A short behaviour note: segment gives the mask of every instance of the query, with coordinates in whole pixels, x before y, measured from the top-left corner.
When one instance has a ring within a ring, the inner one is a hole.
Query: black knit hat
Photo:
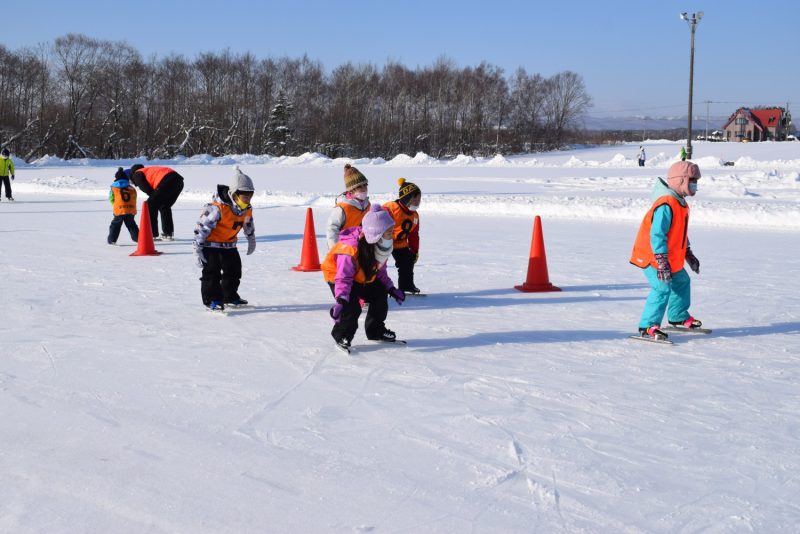
[[[416,184],[406,181],[406,179],[401,177],[398,181],[399,186],[398,201],[404,205],[408,205],[408,204],[416,195],[421,194],[421,190]]]
[[[119,167],[115,174],[115,179],[118,180],[127,180],[128,178],[124,171],[122,167]]]

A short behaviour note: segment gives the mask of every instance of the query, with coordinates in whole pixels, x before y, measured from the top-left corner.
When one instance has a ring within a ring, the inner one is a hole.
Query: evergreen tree
[[[277,96],[275,105],[271,111],[266,126],[267,139],[264,147],[267,154],[278,156],[290,155],[293,147],[293,132],[289,125],[293,110],[293,105],[288,100],[285,93],[282,89]]]

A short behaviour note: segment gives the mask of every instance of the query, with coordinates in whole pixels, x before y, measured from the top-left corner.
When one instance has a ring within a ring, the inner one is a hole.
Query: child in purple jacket
[[[360,227],[348,228],[340,233],[339,240],[329,251],[322,264],[323,276],[330,287],[336,302],[329,312],[335,322],[331,334],[338,345],[348,351],[357,328],[361,311],[360,298],[369,304],[365,325],[366,337],[371,340],[390,342],[396,341],[396,334],[384,326],[388,311],[388,294],[400,305],[405,299],[405,293],[395,287],[386,270],[386,263],[392,252],[394,222],[390,214],[377,205],[373,205],[363,219]]]

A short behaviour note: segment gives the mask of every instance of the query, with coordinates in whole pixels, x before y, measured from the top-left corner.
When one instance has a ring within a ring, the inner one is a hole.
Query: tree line
[[[240,153],[288,155],[316,152],[332,157],[393,157],[399,153],[414,154],[420,151],[439,158],[463,154],[478,156],[554,149],[574,139],[581,117],[592,104],[581,76],[569,70],[547,77],[519,69],[507,78],[501,68],[485,62],[473,67],[458,67],[448,58],[439,58],[433,65],[412,69],[392,61],[383,66],[346,63],[326,72],[322,64],[307,57],[258,59],[250,53],[208,52],[189,60],[180,54],[146,59],[127,43],[101,40],[70,33],[50,43],[11,52],[0,44],[0,144],[28,161],[47,154],[68,158],[116,159],[143,156],[152,159],[201,154],[219,155]]]

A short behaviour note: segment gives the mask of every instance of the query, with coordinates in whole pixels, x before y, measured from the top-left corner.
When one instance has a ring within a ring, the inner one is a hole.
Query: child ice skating
[[[338,242],[328,252],[322,265],[323,275],[331,290],[336,301],[329,311],[335,323],[330,333],[339,347],[349,352],[352,340],[357,330],[361,309],[359,298],[369,303],[365,324],[366,337],[371,340],[390,342],[396,342],[396,333],[386,328],[385,323],[388,312],[388,295],[392,296],[399,305],[405,300],[405,294],[395,287],[388,275],[385,265],[390,255],[377,246],[379,242],[384,241],[384,250],[391,247],[393,226],[393,220],[385,210],[376,204],[364,217],[361,226],[355,226],[342,231]]]
[[[139,229],[135,219],[137,212],[137,194],[136,190],[129,182],[128,176],[120,166],[115,175],[115,181],[110,185],[109,200],[113,207],[113,218],[109,227],[109,233],[107,239],[108,245],[115,245],[120,234],[122,225],[124,223],[129,232],[131,238],[133,242],[138,242]]]
[[[219,184],[217,194],[212,202],[207,204],[195,227],[194,250],[198,266],[202,267],[201,292],[203,304],[213,311],[224,311],[226,304],[236,307],[246,305],[247,301],[241,298],[238,292],[242,274],[242,262],[237,248],[238,234],[243,229],[248,242],[247,255],[253,254],[256,247],[255,231],[250,202],[254,193],[253,179],[241,172],[237,165],[234,170],[234,176],[229,186]]]
[[[637,235],[630,261],[634,265],[641,268],[651,288],[639,324],[640,336],[656,340],[666,340],[668,336],[661,328],[661,322],[666,311],[669,324],[675,327],[698,329],[703,324],[689,314],[691,300],[689,275],[683,267],[686,263],[695,273],[699,273],[699,261],[692,252],[688,238],[689,207],[685,198],[696,194],[698,181],[701,176],[698,166],[690,161],[682,161],[674,164],[669,168],[666,182],[659,177],[652,192],[653,204],[643,219]]]
[[[360,225],[363,218],[370,208],[368,193],[368,182],[365,176],[356,168],[346,163],[344,167],[344,173],[345,193],[339,196],[345,198],[339,201],[329,216],[326,228],[326,236],[329,250],[339,241],[339,234],[342,230]]]
[[[401,178],[398,179],[399,189],[398,198],[383,205],[384,209],[390,213],[394,221],[393,247],[392,255],[395,260],[398,271],[398,288],[408,294],[420,294],[420,290],[416,286],[414,280],[414,267],[417,261],[419,253],[419,216],[417,212],[421,201],[421,191],[417,185]]]
[[[10,156],[10,151],[4,147],[0,153],[0,198],[2,195],[3,186],[5,186],[5,196],[8,201],[14,201],[12,194],[11,183],[14,179],[14,166],[13,161]]]

